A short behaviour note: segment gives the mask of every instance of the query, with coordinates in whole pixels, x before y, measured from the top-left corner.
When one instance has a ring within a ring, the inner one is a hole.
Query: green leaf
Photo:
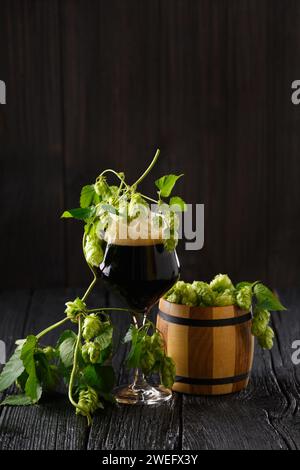
[[[49,391],[53,391],[58,382],[58,370],[56,365],[50,365],[49,361],[47,358],[46,354],[40,351],[35,354],[36,368],[38,378],[44,390]]]
[[[83,377],[85,384],[95,389],[99,392],[108,393],[113,389],[115,382],[115,376],[114,369],[110,366],[103,366],[95,364],[96,365],[88,365],[83,371]]]
[[[34,335],[29,335],[26,340],[22,348],[21,353],[21,359],[28,374],[28,378],[26,382],[25,388],[25,392],[26,396],[30,397],[33,403],[36,403],[40,398],[42,393],[42,389],[37,376],[36,370],[35,359],[34,355],[36,351],[37,343],[37,339]]]
[[[136,339],[138,334],[138,330],[137,329],[134,325],[130,325],[130,326],[123,340],[123,343],[126,343],[132,341],[134,342]]]
[[[0,406],[6,406],[4,405],[13,406],[25,406],[32,405],[33,403],[31,399],[28,396],[24,395],[13,395],[5,398],[0,404]]]
[[[254,283],[246,281],[242,281],[244,282],[240,282],[236,284],[236,289],[238,289],[238,290],[244,287],[248,287],[253,285]]]
[[[94,185],[86,185],[81,189],[80,200],[80,207],[83,208],[87,208],[92,205],[92,203],[98,202],[97,201],[97,197],[99,203],[99,197],[96,193],[95,190]]]
[[[66,330],[62,332],[56,344],[56,348],[58,349],[61,344],[68,338],[72,338],[70,337],[77,339],[77,336],[75,332],[71,330]]]
[[[93,216],[95,212],[95,208],[93,205],[92,207],[71,209],[66,211],[62,214],[61,218],[73,218],[81,220],[85,220]]]
[[[254,293],[256,297],[257,303],[258,308],[273,311],[282,311],[287,309],[282,305],[280,301],[273,293],[273,292],[264,285],[261,283],[259,283],[255,285],[254,289]]]
[[[104,203],[102,204],[101,204],[99,208],[99,212],[103,213],[106,212],[113,214],[118,214],[118,210],[112,205],[110,204]]]
[[[23,372],[25,370],[24,365],[20,357],[21,355],[21,345],[15,351],[9,360],[5,365],[0,375],[0,393],[6,389],[15,382],[18,378]]]
[[[137,341],[135,344],[133,343],[130,351],[127,357],[126,363],[128,368],[135,368],[139,367],[141,354],[142,347],[142,343],[141,341]]]
[[[186,211],[187,207],[186,204],[183,199],[177,196],[170,198],[170,202],[169,205],[172,206],[176,206],[176,211],[182,211],[182,212]]]
[[[113,328],[111,324],[107,324],[103,332],[94,339],[94,342],[100,345],[101,350],[103,350],[107,348],[107,347],[111,345],[112,341],[113,332]]]
[[[73,334],[66,338],[58,347],[60,358],[64,366],[68,368],[72,366],[74,357],[74,352],[77,336],[72,332]]]
[[[169,197],[177,180],[183,176],[183,174],[179,175],[170,174],[168,175],[163,176],[154,182],[156,186],[159,190],[162,197]]]

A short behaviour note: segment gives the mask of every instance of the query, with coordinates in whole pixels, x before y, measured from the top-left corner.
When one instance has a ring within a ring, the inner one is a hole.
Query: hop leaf
[[[210,286],[214,291],[223,292],[228,289],[230,290],[234,290],[234,286],[233,286],[232,282],[228,276],[229,275],[223,274],[220,274],[216,275],[212,281],[211,280]]]

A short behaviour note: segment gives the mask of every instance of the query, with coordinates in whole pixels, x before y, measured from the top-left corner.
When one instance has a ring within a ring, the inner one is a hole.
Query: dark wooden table
[[[277,337],[273,350],[269,352],[256,348],[253,372],[251,382],[247,390],[231,396],[211,397],[182,396],[176,393],[170,403],[157,407],[142,407],[108,406],[94,418],[92,427],[88,429],[85,418],[77,417],[64,394],[48,398],[38,405],[24,408],[2,407],[0,411],[0,449],[134,449],[189,450],[212,449],[300,449],[300,365],[292,365],[292,342],[300,338],[300,289],[288,289],[279,291],[283,303],[289,307],[289,311],[273,315],[273,324]],[[68,290],[8,291],[0,293],[0,339],[7,343],[7,353],[11,354],[15,339],[41,330],[51,322],[57,321],[63,317],[64,302],[80,294],[81,290],[69,289]],[[116,300],[104,292],[92,296],[90,305],[116,305]],[[122,346],[115,360],[119,382],[128,380],[127,371],[120,367],[126,352]],[[129,319],[126,314],[113,314],[114,320],[121,335],[128,325]],[[50,332],[47,343],[56,340],[57,332]]]

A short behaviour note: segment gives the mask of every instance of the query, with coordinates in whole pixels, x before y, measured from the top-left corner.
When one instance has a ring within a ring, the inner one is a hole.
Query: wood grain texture
[[[93,182],[103,169],[108,167],[120,171],[125,171],[129,182],[133,182],[151,160],[159,143],[159,109],[158,105],[159,69],[159,30],[158,1],[142,2],[138,0],[120,1],[88,1],[81,0],[61,2],[63,29],[62,36],[63,44],[64,110],[66,185],[66,205],[77,206],[81,186]],[[80,241],[82,228],[71,222],[67,229],[68,282],[72,284],[85,282],[86,269],[82,258]]]
[[[176,392],[206,395],[221,395],[239,391],[246,387],[248,383],[248,378],[253,360],[254,341],[251,332],[251,315],[235,306],[217,307],[192,307],[171,303],[161,298],[159,305],[159,314],[157,320],[157,326],[163,335],[166,346],[167,354],[173,358],[176,366],[176,379],[172,389]],[[224,383],[212,383],[219,379],[227,381]],[[244,321],[234,325],[234,321]],[[220,325],[224,321],[230,324]],[[200,322],[207,322],[210,324],[204,324]],[[199,383],[200,380],[207,383]]]
[[[125,169],[130,182],[144,168],[158,145],[162,151],[160,164],[142,188],[154,194],[153,181],[160,173],[183,172],[186,176],[178,184],[178,192],[190,203],[205,203],[205,246],[199,253],[185,251],[182,242],[179,248],[183,278],[208,279],[218,272],[229,272],[234,280],[259,278],[274,285],[299,285],[299,187],[300,165],[298,156],[300,115],[298,107],[291,103],[291,82],[299,78],[300,6],[298,0],[223,0],[153,0],[146,2],[125,0],[62,0],[2,0],[0,20],[0,78],[7,84],[7,105],[0,105],[0,192],[2,224],[1,240],[6,249],[1,252],[1,264],[7,267],[0,275],[2,286],[42,287],[84,284],[88,272],[81,254],[81,223],[59,220],[60,213],[67,207],[77,206],[80,187],[93,180],[102,168]]]
[[[272,352],[262,351],[257,346],[252,377],[248,389],[242,392],[222,397],[199,397],[175,395],[172,401],[166,407],[146,408],[108,407],[96,416],[92,428],[88,431],[84,418],[75,416],[66,396],[59,395],[49,397],[37,406],[29,408],[0,408],[0,449],[7,449],[135,449],[179,449],[186,450],[217,449],[300,449],[300,368],[291,364],[292,341],[300,338],[300,326],[299,317],[300,289],[278,290],[282,300],[290,309],[286,312],[273,315],[273,325],[276,332],[276,340]],[[25,291],[2,292],[0,296],[1,315],[0,320],[1,339],[9,339],[11,346],[15,338],[44,327],[52,321],[60,318],[62,305],[68,299],[83,292],[75,289],[57,290],[37,290],[32,297]],[[99,289],[91,300],[91,304],[99,305],[106,301],[115,306],[121,305],[120,301]],[[114,313],[114,321],[120,338],[128,327],[129,318]],[[115,364],[119,367],[126,354],[124,347],[117,355]],[[124,368],[120,373],[119,382],[126,382],[130,379]],[[52,341],[55,335],[50,334],[48,340]]]
[[[32,291],[23,289],[16,292],[9,290],[0,292],[0,340],[5,343],[6,360],[12,354],[15,348],[15,343],[16,339],[21,339],[24,335],[24,327],[31,304],[32,300]],[[5,393],[0,392],[0,400],[4,399]],[[0,408],[0,417],[1,415],[4,408]]]
[[[85,449],[88,432],[86,420],[75,416],[74,409],[68,402],[65,395],[57,394],[42,399],[41,404],[32,407],[14,408],[4,407],[0,416],[0,449],[22,449],[26,450],[43,449]],[[11,319],[1,319],[4,325],[4,331],[12,323],[10,333],[20,337],[20,333],[16,333],[13,327],[14,320],[18,318],[22,328],[21,338],[29,334],[35,334],[64,317],[65,302],[83,294],[83,290],[69,289],[36,290],[30,302],[30,307],[26,314],[18,309],[18,304],[14,304],[14,295],[10,294]],[[75,327],[68,323],[68,325],[52,331],[44,338],[44,344],[55,344],[61,331]],[[96,291],[91,298],[93,305],[106,306],[105,294]],[[17,293],[16,300],[23,293]]]
[[[183,449],[194,449],[198,448],[213,449],[298,449],[300,445],[299,438],[299,366],[294,366],[291,360],[291,345],[294,340],[300,337],[299,312],[299,291],[291,289],[279,290],[280,298],[289,308],[288,312],[273,314],[273,323],[277,334],[274,348],[271,352],[263,351],[258,347],[256,349],[252,376],[248,390],[226,397],[214,397],[210,399],[203,397],[193,397],[185,396],[183,400]]]
[[[59,219],[64,196],[63,191],[62,100],[60,61],[61,50],[59,41],[60,33],[58,1],[54,0],[50,2],[43,0],[39,2],[16,0],[1,2],[0,28],[2,36],[1,46],[1,78],[5,79],[7,86],[7,104],[0,107],[0,188],[1,210],[1,242],[5,249],[1,250],[1,266],[5,266],[0,275],[1,285],[5,287],[31,287],[35,285],[59,286],[64,284],[64,259],[63,226]]]

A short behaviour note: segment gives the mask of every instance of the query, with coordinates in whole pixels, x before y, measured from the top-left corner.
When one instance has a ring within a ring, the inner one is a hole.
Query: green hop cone
[[[252,302],[252,290],[251,286],[246,286],[239,289],[236,293],[236,302],[239,307],[244,310],[249,311],[250,311]]]
[[[78,405],[76,409],[76,414],[79,414],[88,418],[89,424],[90,422],[90,415],[94,413],[97,409],[102,408],[103,410],[103,406],[102,404],[99,400],[97,392],[91,387],[88,387],[87,389],[80,391]]]
[[[185,285],[184,281],[179,281],[165,294],[164,298],[170,302],[174,303],[181,304],[182,295],[182,291],[183,291]]]
[[[104,253],[103,255],[103,250],[101,244],[101,242],[97,235],[87,235],[86,238],[84,248],[84,253],[87,263],[92,266],[97,267],[99,266],[103,259]]]
[[[165,351],[164,342],[159,332],[156,332],[152,335],[151,340],[151,346],[153,354],[155,358],[155,362],[160,362],[163,358],[165,354]]]
[[[132,220],[133,220],[141,215],[147,215],[149,206],[139,193],[136,193],[131,196],[131,199],[128,205],[128,215],[131,221]]]
[[[200,306],[213,306],[215,301],[216,294],[207,283],[200,281],[194,281],[192,285],[198,297],[198,301],[197,305]]]
[[[198,302],[198,297],[197,293],[191,284],[187,283],[186,283],[183,288],[182,291],[182,295],[181,302],[183,305],[192,306],[197,306]]]
[[[94,364],[98,362],[100,358],[101,352],[101,348],[99,344],[91,341],[85,343],[82,347],[82,356],[85,362]]]
[[[173,234],[171,234],[170,238],[164,240],[164,246],[165,250],[170,252],[174,250],[176,247],[178,243],[178,239],[177,235]]]
[[[258,337],[258,341],[260,346],[265,349],[269,349],[268,350],[272,349],[273,345],[274,332],[270,326],[268,326],[265,331],[262,335]]]
[[[160,371],[161,381],[162,385],[167,388],[172,388],[173,385],[175,380],[176,373],[176,369],[175,364],[172,358],[168,356],[165,356],[162,362]]]
[[[210,283],[210,287],[215,291],[219,292],[223,292],[228,289],[233,291],[234,289],[232,282],[228,276],[229,275],[223,274],[219,274],[214,277],[214,278]]]
[[[103,176],[99,177],[98,177],[95,184],[94,183],[94,188],[97,195],[100,196],[101,200],[105,199],[109,197],[111,193],[110,188],[106,181],[106,178]]]
[[[89,341],[97,336],[101,333],[102,329],[102,323],[101,321],[96,314],[90,314],[89,316],[85,318],[83,325],[83,330],[82,334],[84,339],[88,341]]]
[[[266,310],[255,307],[254,312],[254,314],[252,322],[252,327],[251,331],[254,336],[258,337],[264,334],[268,326],[270,319],[270,312]]]
[[[215,306],[220,306],[220,307],[232,305],[234,304],[234,295],[232,290],[231,289],[227,289],[223,292],[220,292],[216,297],[214,303]]]
[[[54,360],[54,359],[56,355],[56,351],[53,347],[49,346],[42,348],[42,351],[45,355],[48,361]]]
[[[77,315],[86,309],[86,304],[81,299],[77,297],[74,301],[69,301],[65,304],[67,308],[65,309],[65,313],[70,320],[74,322],[77,322]]]
[[[146,376],[149,375],[153,368],[156,361],[155,357],[152,350],[151,337],[149,336],[145,336],[142,343],[141,350],[141,354],[140,367],[142,371]]]

